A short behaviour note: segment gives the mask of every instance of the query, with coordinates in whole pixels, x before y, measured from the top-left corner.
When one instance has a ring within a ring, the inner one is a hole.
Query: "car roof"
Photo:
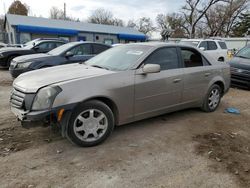
[[[216,39],[183,39],[180,41],[185,41],[183,42],[187,41],[188,43],[188,41],[193,42],[208,41],[213,41],[222,42],[226,42],[224,40]]]
[[[135,45],[142,46],[148,46],[158,48],[158,47],[162,47],[166,46],[167,48],[168,46],[171,47],[169,46],[173,47],[171,46],[179,47],[177,46],[182,47],[192,48],[196,49],[196,48],[189,45],[181,44],[177,43],[173,43],[159,42],[143,42],[139,43],[133,43],[127,44],[125,45],[130,45],[137,46]]]
[[[111,47],[111,45],[106,44],[98,42],[86,41],[76,41],[74,42],[69,42],[69,43],[77,45],[78,44],[85,44],[83,43],[90,44],[98,44],[107,46]]]

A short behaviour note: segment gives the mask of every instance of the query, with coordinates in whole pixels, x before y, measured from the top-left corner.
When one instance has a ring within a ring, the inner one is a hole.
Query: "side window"
[[[91,53],[91,45],[89,44],[84,44],[80,45],[76,47],[75,47],[70,50],[68,50],[74,54],[72,55],[90,55]]]
[[[225,42],[218,42],[222,50],[223,49],[227,49],[227,46]]]
[[[200,43],[199,48],[203,47],[206,51],[208,48],[207,41],[204,41]]]
[[[98,54],[108,49],[109,49],[109,47],[104,45],[93,44],[93,54]]]
[[[213,41],[208,41],[208,50],[216,50],[217,48],[217,46],[215,42]]]
[[[42,42],[44,43],[41,43],[37,45],[39,48],[39,50],[45,50],[49,49],[49,44],[51,43],[46,42]]]
[[[194,67],[203,66],[203,62],[201,54],[194,50],[188,49],[181,49],[182,58],[184,62],[184,67],[188,68],[189,67]]]
[[[45,43],[38,44],[39,48],[39,50],[51,50],[55,48],[56,46],[54,42],[43,42]]]
[[[179,68],[179,62],[176,48],[172,47],[173,48],[169,47],[170,48],[162,48],[157,50],[150,55],[144,62],[144,64],[158,64],[161,66],[161,70],[174,69]]]

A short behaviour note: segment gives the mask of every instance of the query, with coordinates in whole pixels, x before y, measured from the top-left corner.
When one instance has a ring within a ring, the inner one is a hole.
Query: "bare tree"
[[[9,15],[10,14],[14,14],[27,16],[29,11],[29,7],[25,4],[24,4],[20,1],[19,0],[15,0],[10,6],[8,10]]]
[[[80,22],[79,18],[75,18],[68,16],[65,15],[64,10],[60,9],[56,7],[53,7],[51,8],[49,14],[50,12],[50,18],[53,19],[65,20],[72,21]]]
[[[237,19],[242,12],[248,7],[249,0],[229,0],[229,2],[226,11],[225,15],[226,21],[226,26],[225,35],[228,36],[229,36],[230,32],[231,32],[233,27],[236,23]]]
[[[50,18],[53,19],[64,19],[64,11],[56,7],[52,7],[50,10]]]
[[[159,30],[162,37],[162,40],[166,40],[170,36],[174,38],[182,38],[186,36],[184,25],[185,20],[184,20],[182,15],[175,13],[171,13],[173,14],[168,14],[166,15],[162,14],[158,14],[156,18],[156,22]]]
[[[238,19],[240,14],[248,7],[248,0],[228,0],[228,2],[219,4],[217,6],[211,7],[209,11],[205,14],[205,21],[209,29],[207,35],[212,36],[229,36]]]
[[[136,28],[139,29],[137,30],[145,34],[146,35],[150,36],[151,35],[153,31],[155,31],[156,28],[153,25],[153,23],[150,18],[144,17],[140,18],[139,20]]]
[[[123,20],[122,19],[114,18],[112,21],[112,25],[118,26],[122,26],[123,27],[125,25]]]
[[[113,25],[113,16],[112,12],[109,11],[101,8],[100,9],[96,9],[88,19],[89,24],[90,23],[101,24],[109,25]]]
[[[134,20],[129,20],[127,24],[127,27],[134,28],[136,28],[136,24]]]
[[[206,31],[205,30],[207,36],[221,36],[224,31],[225,21],[226,23],[225,16],[225,6],[223,5],[217,5],[209,10],[205,15],[204,24],[207,26]]]
[[[185,20],[185,27],[187,31],[189,34],[190,38],[194,38],[196,33],[196,27],[198,23],[204,16],[210,8],[212,6],[219,2],[225,1],[227,0],[186,0],[186,5],[182,7],[182,12],[184,16]]]

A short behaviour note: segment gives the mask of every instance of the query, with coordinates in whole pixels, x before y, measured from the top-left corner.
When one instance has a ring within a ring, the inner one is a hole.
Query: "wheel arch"
[[[216,84],[221,87],[222,91],[222,97],[224,95],[226,86],[225,81],[224,83],[223,78],[219,77],[215,77],[212,81],[211,79],[211,82],[210,82],[207,90],[209,90],[209,89],[212,85]]]
[[[225,57],[221,56],[218,58],[218,61],[223,62],[225,62]]]
[[[217,85],[218,85],[218,87],[219,85],[222,90],[222,94],[224,94],[225,90],[225,86],[223,82],[221,81],[217,81],[213,83]]]
[[[114,115],[115,121],[115,125],[119,124],[119,112],[118,108],[116,104],[113,100],[108,97],[104,96],[94,96],[96,97],[92,97],[84,100],[80,102],[77,106],[84,103],[88,101],[97,100],[102,102],[108,106],[110,108]]]

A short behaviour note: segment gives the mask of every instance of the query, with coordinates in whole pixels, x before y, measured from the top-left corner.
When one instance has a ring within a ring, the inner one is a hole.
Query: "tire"
[[[207,93],[203,103],[202,110],[206,112],[214,112],[218,107],[219,106],[222,95],[222,90],[220,86],[216,84],[213,85],[209,88],[208,93]]]
[[[101,143],[107,139],[113,131],[114,127],[114,116],[112,111],[107,105],[100,101],[94,100],[83,103],[73,111],[68,126],[67,133],[67,137],[70,141],[79,146],[84,147],[88,147],[95,146]]]

